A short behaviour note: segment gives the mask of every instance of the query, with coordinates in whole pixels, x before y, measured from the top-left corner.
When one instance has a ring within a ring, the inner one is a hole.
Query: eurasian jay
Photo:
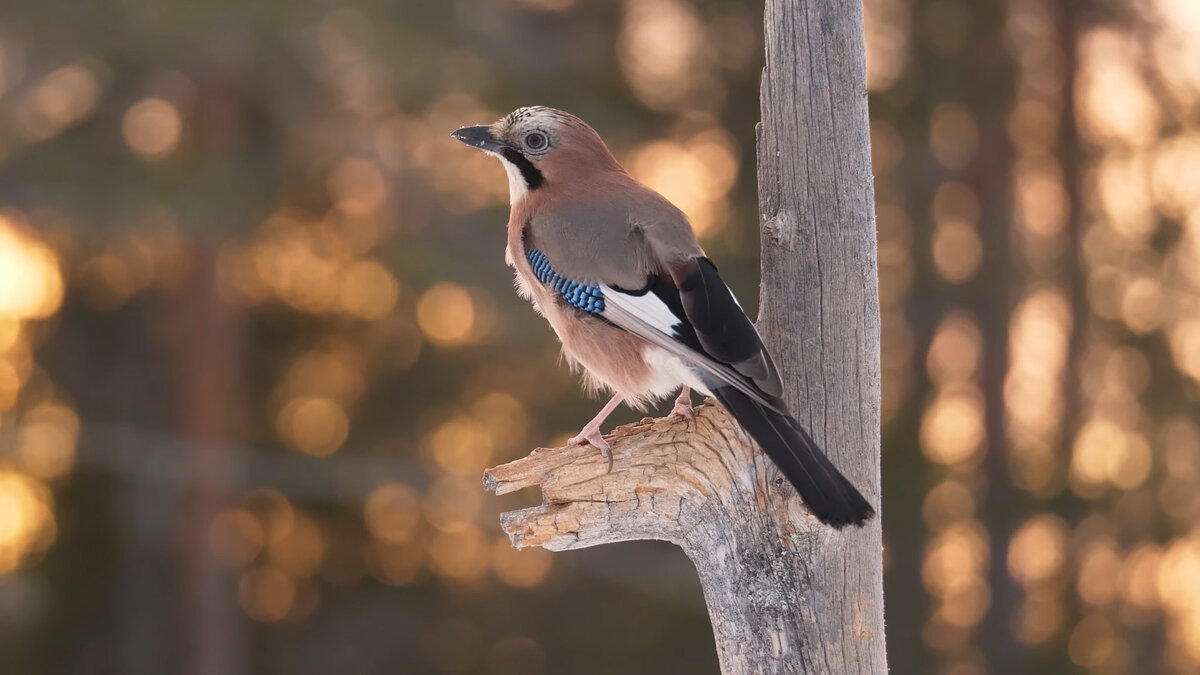
[[[566,360],[583,374],[587,386],[612,392],[612,399],[569,443],[594,445],[612,462],[609,446],[599,431],[604,420],[622,401],[640,407],[666,397],[682,386],[672,412],[692,419],[690,389],[715,397],[767,453],[818,519],[835,527],[861,525],[875,510],[824,454],[804,428],[787,412],[777,371],[756,330],[700,246],[685,214],[624,171],[595,130],[573,115],[547,107],[525,107],[488,126],[463,127],[451,136],[500,159],[507,173],[511,205],[505,261],[515,269],[515,287],[546,318],[561,341]]]

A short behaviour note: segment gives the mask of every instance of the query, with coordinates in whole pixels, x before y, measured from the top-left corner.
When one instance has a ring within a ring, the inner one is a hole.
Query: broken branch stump
[[[804,631],[805,622],[817,620],[804,593],[819,550],[832,540],[856,535],[856,527],[842,532],[825,526],[810,515],[795,492],[730,415],[711,400],[696,408],[695,422],[680,418],[648,419],[620,427],[607,437],[613,453],[613,471],[598,450],[588,445],[534,450],[531,455],[485,471],[484,486],[499,495],[538,485],[542,491],[543,504],[502,514],[500,523],[515,547],[538,546],[557,552],[628,540],[664,540],[680,546],[697,567],[714,632],[723,673],[830,672],[831,664],[805,664],[804,654],[817,655],[824,650],[803,648],[815,639]],[[864,618],[856,639],[875,640]],[[855,612],[856,598],[847,598]]]

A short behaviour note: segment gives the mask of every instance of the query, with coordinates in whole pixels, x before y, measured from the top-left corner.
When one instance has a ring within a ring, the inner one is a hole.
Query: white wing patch
[[[638,295],[631,295],[617,290],[605,285],[600,285],[601,291],[604,298],[606,309],[605,314],[608,315],[608,308],[615,306],[650,327],[666,336],[677,337],[679,333],[674,328],[684,320],[675,315],[665,303],[655,294],[648,292]]]
[[[716,361],[706,354],[697,351],[680,342],[675,326],[685,321],[678,317],[654,294],[649,292],[639,295],[631,295],[602,284],[600,288],[605,302],[602,316],[610,322],[693,365],[738,389],[760,403],[772,409],[777,409],[775,404],[768,400],[743,376],[727,365]],[[704,391],[708,388],[693,387]]]

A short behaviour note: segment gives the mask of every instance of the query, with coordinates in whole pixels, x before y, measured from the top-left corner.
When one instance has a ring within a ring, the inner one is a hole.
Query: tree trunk
[[[185,671],[194,675],[236,675],[244,671],[244,631],[237,625],[245,619],[228,590],[234,586],[227,570],[212,554],[207,541],[211,523],[223,507],[233,468],[229,441],[237,428],[234,412],[243,408],[237,401],[241,389],[238,381],[240,348],[237,315],[219,298],[216,252],[199,243],[193,247],[186,299],[180,306],[180,383],[181,435],[191,441],[187,473],[192,479],[179,529],[184,575],[182,581],[188,613],[188,639]]]
[[[814,520],[788,483],[729,415],[714,404],[699,407],[695,424],[677,419],[647,420],[617,429],[610,438],[614,469],[590,446],[535,450],[530,456],[487,471],[484,486],[500,494],[539,484],[545,497],[541,506],[503,514],[501,523],[515,545],[563,550],[636,539],[662,539],[679,545],[697,567],[712,623],[723,673],[883,673],[887,670],[883,622],[881,530],[878,516],[861,528],[834,530]],[[831,458],[879,511],[880,376],[878,291],[861,3],[832,0],[767,0],[765,65],[758,153],[763,252],[760,329],[782,372],[787,401]]]

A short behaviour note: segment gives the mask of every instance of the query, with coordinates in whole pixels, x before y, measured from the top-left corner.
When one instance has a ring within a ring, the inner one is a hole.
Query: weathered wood
[[[485,473],[485,485],[499,494],[538,484],[544,496],[543,505],[502,515],[502,525],[515,545],[564,550],[634,539],[662,539],[679,545],[696,565],[712,622],[723,673],[882,673],[887,671],[883,621],[881,528],[878,516],[864,527],[835,530],[816,521],[776,469],[725,411],[712,404],[701,407],[694,425],[679,419],[649,420],[619,428],[609,438],[614,458],[613,468],[590,446],[543,450]],[[768,0],[765,19],[767,62],[763,77],[758,153],[763,252],[760,329],[780,368],[789,404],[840,468],[879,511],[880,378],[878,297],[861,4],[834,0]]]
[[[765,19],[767,56],[761,91],[762,122],[759,137],[759,195],[762,224],[762,283],[759,328],[784,373],[785,399],[831,458],[880,513],[863,528],[829,538],[798,563],[797,577],[810,580],[801,597],[806,610],[794,618],[793,630],[811,642],[800,663],[804,672],[877,673],[886,672],[883,611],[880,489],[880,334],[873,182],[870,159],[862,3],[842,0],[768,0]]]

